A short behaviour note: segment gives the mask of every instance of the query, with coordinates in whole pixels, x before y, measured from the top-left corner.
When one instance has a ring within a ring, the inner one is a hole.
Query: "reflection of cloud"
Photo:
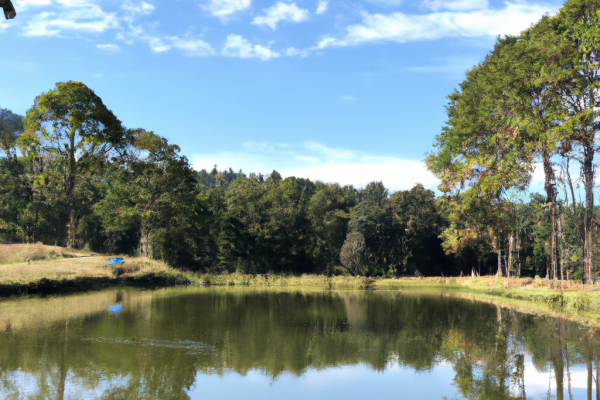
[[[365,154],[352,150],[328,147],[319,143],[309,142],[299,145],[291,145],[260,143],[245,143],[242,151],[219,152],[214,154],[195,155],[193,164],[196,169],[205,169],[210,170],[216,163],[219,170],[231,168],[235,171],[242,169],[245,173],[255,172],[268,173],[275,169],[284,176],[294,176],[329,182],[337,182],[344,185],[351,184],[357,187],[363,187],[370,182],[380,179],[390,190],[410,189],[417,183],[422,183],[425,187],[434,189],[437,184],[437,179],[427,170],[421,161],[408,160],[387,156]]]

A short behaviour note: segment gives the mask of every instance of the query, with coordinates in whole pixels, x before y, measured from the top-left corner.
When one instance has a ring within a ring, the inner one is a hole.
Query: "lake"
[[[0,399],[36,398],[77,399],[340,399],[598,399],[596,378],[599,374],[600,336],[594,329],[562,319],[524,314],[485,303],[453,297],[447,294],[386,291],[339,291],[300,289],[204,288],[178,288],[150,291],[123,289],[68,296],[0,301]]]

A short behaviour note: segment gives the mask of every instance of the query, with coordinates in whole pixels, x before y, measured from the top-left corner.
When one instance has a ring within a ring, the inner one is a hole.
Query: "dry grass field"
[[[59,290],[70,289],[82,289],[114,285],[123,283],[132,285],[153,286],[167,286],[189,283],[193,279],[192,275],[172,268],[161,262],[149,259],[133,258],[126,257],[126,261],[122,264],[111,266],[104,266],[110,257],[81,252],[71,252],[59,247],[40,245],[42,244],[28,245],[0,244],[0,296],[33,293],[47,293]]]
[[[73,257],[81,255],[81,254],[70,252],[61,247],[55,246],[46,246],[40,243],[35,244],[0,244],[0,265],[23,262],[68,257]]]

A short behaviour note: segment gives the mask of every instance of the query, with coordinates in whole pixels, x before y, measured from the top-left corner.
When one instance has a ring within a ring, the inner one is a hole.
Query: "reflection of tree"
[[[569,369],[574,364],[588,364],[591,371],[599,350],[595,333],[564,320],[526,315],[483,304],[437,296],[400,295],[392,292],[313,292],[208,289],[200,291],[188,290],[156,293],[153,300],[136,303],[127,291],[123,296],[124,310],[117,319],[105,311],[82,317],[80,308],[73,317],[44,323],[42,328],[0,333],[0,391],[21,397],[12,379],[18,370],[35,380],[37,393],[33,398],[66,398],[66,388],[96,391],[96,396],[108,399],[143,398],[185,399],[198,373],[217,374],[233,371],[244,375],[254,368],[275,379],[284,372],[300,375],[310,368],[318,369],[360,363],[382,372],[392,361],[417,370],[430,370],[438,361],[447,360],[453,363],[456,387],[466,399],[525,399],[525,354],[529,354],[539,370],[551,368],[557,388],[557,399],[564,399],[564,370],[570,387]]]

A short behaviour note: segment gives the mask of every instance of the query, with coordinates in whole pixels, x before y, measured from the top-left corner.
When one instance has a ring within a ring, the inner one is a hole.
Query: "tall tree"
[[[33,105],[28,111],[24,120],[25,130],[19,139],[21,151],[32,159],[48,154],[53,163],[52,168],[58,185],[65,195],[69,210],[68,229],[69,245],[74,248],[77,228],[77,213],[82,201],[78,196],[79,178],[90,173],[105,161],[111,151],[123,147],[127,141],[126,135],[121,123],[94,92],[81,82],[69,81],[65,83],[57,83],[55,88],[37,97]],[[42,171],[35,179],[39,181],[44,179]]]
[[[164,226],[174,231],[178,228],[180,244],[187,241],[191,232],[181,228],[188,220],[199,224],[203,223],[196,217],[201,213],[196,204],[199,193],[195,174],[185,157],[179,155],[180,147],[168,143],[166,139],[148,131],[138,129],[130,131],[134,148],[129,150],[123,166],[112,178],[106,196],[101,200],[96,208],[103,220],[110,236],[137,226],[139,230],[139,255],[147,258],[150,254],[150,244],[153,233],[157,242],[156,233]],[[163,255],[170,253],[163,248]],[[168,236],[169,232],[162,232]]]
[[[565,67],[568,78],[562,88],[563,101],[568,112],[568,116],[564,122],[564,128],[571,132],[571,140],[579,146],[582,152],[581,167],[585,193],[584,248],[584,263],[585,279],[587,283],[592,283],[593,255],[593,219],[594,195],[593,190],[595,174],[594,167],[594,157],[597,150],[596,137],[600,124],[600,2],[593,0],[569,0],[558,15],[561,23],[560,28],[564,37],[576,51]]]

